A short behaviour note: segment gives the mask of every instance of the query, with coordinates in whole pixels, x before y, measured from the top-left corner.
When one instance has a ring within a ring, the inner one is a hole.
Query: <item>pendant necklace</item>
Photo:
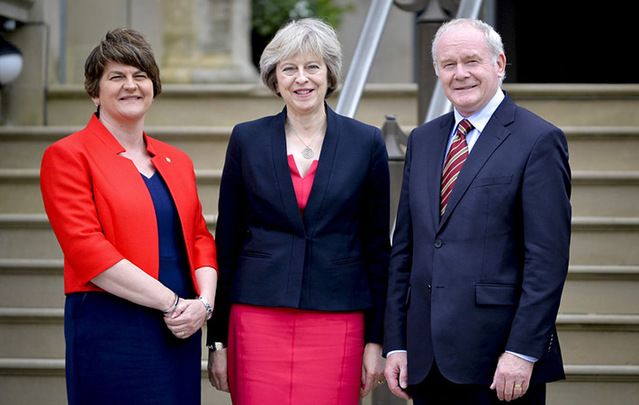
[[[314,152],[311,148],[297,133],[298,132],[294,132],[295,136],[303,143],[305,147],[302,151],[301,153],[304,158],[309,160],[313,158],[314,156]]]

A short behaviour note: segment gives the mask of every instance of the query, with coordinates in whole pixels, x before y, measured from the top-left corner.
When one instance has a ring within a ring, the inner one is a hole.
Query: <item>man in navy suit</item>
[[[415,129],[409,139],[391,258],[385,326],[384,351],[387,357],[385,376],[392,392],[402,398],[412,397],[414,404],[495,404],[505,401],[521,404],[545,404],[545,383],[565,378],[555,324],[568,266],[571,218],[570,193],[570,172],[566,139],[561,130],[530,112],[516,105],[501,89],[506,63],[501,37],[490,26],[478,20],[458,19],[443,25],[436,34],[432,47],[435,72],[455,110]]]

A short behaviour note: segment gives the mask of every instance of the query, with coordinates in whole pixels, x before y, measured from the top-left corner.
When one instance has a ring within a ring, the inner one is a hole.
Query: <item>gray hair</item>
[[[436,49],[441,37],[451,29],[461,26],[468,26],[477,30],[483,34],[485,39],[486,44],[493,58],[493,63],[496,63],[499,55],[505,52],[501,36],[496,32],[492,26],[480,20],[476,19],[461,18],[451,20],[441,26],[436,33],[432,43],[431,51],[433,63],[437,74],[437,58]]]
[[[275,69],[278,63],[283,60],[298,54],[308,54],[321,57],[327,67],[328,73],[328,86],[325,98],[330,96],[338,86],[341,77],[342,55],[341,46],[334,29],[326,23],[316,18],[305,18],[292,21],[279,30],[263,51],[260,60],[260,76],[263,83],[274,93],[278,95],[276,74]]]

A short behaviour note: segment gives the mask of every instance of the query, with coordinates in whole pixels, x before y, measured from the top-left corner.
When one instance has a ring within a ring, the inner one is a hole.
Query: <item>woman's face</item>
[[[100,117],[109,120],[119,122],[134,122],[143,119],[153,100],[153,84],[146,73],[135,67],[111,61],[106,65],[99,84],[99,96],[92,98],[95,104],[100,106]]]
[[[287,111],[299,114],[305,114],[312,113],[324,108],[324,100],[327,92],[328,78],[328,70],[322,58],[315,55],[305,54],[298,54],[290,58],[285,59],[279,62],[276,67],[277,89],[287,106]]]

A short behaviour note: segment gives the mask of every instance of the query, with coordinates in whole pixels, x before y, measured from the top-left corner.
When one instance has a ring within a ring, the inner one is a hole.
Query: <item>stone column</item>
[[[162,0],[163,45],[162,70],[162,79],[167,83],[182,83],[253,82],[257,80],[257,74],[250,61],[250,0]]]

